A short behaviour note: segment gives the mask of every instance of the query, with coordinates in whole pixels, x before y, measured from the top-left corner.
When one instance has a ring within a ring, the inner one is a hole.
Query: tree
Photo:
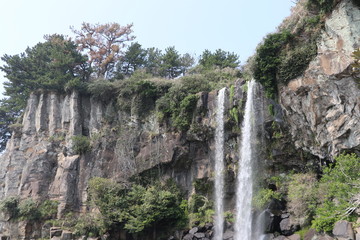
[[[194,57],[192,57],[189,53],[185,53],[180,59],[181,71],[183,76],[185,75],[189,68],[190,68],[195,64],[195,60]]]
[[[151,74],[154,76],[160,76],[160,67],[161,65],[162,53],[160,49],[152,47],[154,48],[148,48],[147,51],[145,66],[146,72]]]
[[[92,25],[84,22],[82,25],[81,30],[77,30],[72,27],[72,31],[77,35],[76,42],[80,51],[87,50],[90,65],[94,70],[97,78],[110,78],[111,74],[114,69],[114,65],[121,57],[123,53],[121,50],[125,47],[128,41],[132,41],[135,37],[131,35],[133,31],[132,30],[133,23],[125,26],[121,26],[117,23],[97,24]]]
[[[181,74],[181,63],[180,56],[177,50],[176,51],[174,46],[165,49],[165,54],[162,56],[161,61],[162,59],[161,68],[161,76],[163,77],[167,77],[171,79],[175,78]]]
[[[86,56],[81,55],[77,50],[75,43],[62,35],[55,34],[46,36],[45,37],[46,42],[38,44],[31,48],[27,48],[24,53],[12,56],[6,54],[1,58],[5,64],[0,67],[8,81],[4,82],[5,93],[4,94],[7,98],[0,101],[0,149],[5,147],[6,141],[9,137],[9,124],[15,122],[16,118],[20,116],[21,112],[25,108],[27,99],[32,91],[39,89],[46,89],[58,91],[63,91],[67,83],[74,80],[86,81],[87,72],[86,65]]]
[[[138,69],[144,67],[146,61],[146,57],[147,53],[145,49],[142,49],[140,44],[136,42],[137,43],[132,43],[127,49],[127,50],[122,58],[120,59],[119,64],[120,72],[125,75],[128,76]]]
[[[234,53],[227,52],[220,49],[217,49],[213,54],[210,50],[205,50],[201,56],[199,61],[200,65],[208,69],[209,68],[214,67],[225,68],[227,67],[234,68],[238,67],[240,62],[238,61],[239,56]]]

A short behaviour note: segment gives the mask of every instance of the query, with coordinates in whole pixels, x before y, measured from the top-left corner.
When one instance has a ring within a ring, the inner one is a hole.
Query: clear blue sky
[[[43,35],[57,33],[72,36],[69,25],[79,29],[82,22],[97,23],[103,23],[116,22],[122,25],[133,23],[133,28],[136,39],[144,48],[155,47],[163,50],[167,47],[174,46],[181,54],[188,53],[198,56],[206,49],[213,51],[219,48],[238,54],[242,63],[245,63],[246,59],[253,54],[257,45],[265,35],[274,31],[284,18],[290,14],[290,9],[294,4],[294,0],[261,0],[255,1],[245,0],[152,0],[23,0],[5,0],[1,2],[0,25],[1,29],[0,48],[0,55],[8,54],[12,55],[24,52],[25,49],[43,41]],[[1,86],[4,80],[2,71],[0,77]]]

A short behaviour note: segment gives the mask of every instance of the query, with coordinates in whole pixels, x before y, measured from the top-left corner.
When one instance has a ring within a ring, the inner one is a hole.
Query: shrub
[[[321,13],[327,13],[331,12],[335,5],[336,1],[334,0],[308,0],[307,5],[308,10],[311,11],[315,9]]]
[[[108,179],[98,178],[92,178],[89,183],[89,195],[91,199],[99,209],[103,217],[105,225],[109,226],[113,223],[121,223],[125,229],[132,233],[143,233],[156,226],[160,226],[164,229],[174,227],[183,222],[186,217],[183,209],[181,206],[181,194],[177,186],[172,183],[160,184],[162,183],[156,183],[147,187],[133,184],[130,190],[123,186]]]
[[[18,208],[19,200],[18,198],[14,196],[11,196],[4,199],[0,202],[0,211],[8,215],[10,219],[16,219],[19,215],[19,210]]]
[[[102,215],[96,214],[86,214],[76,219],[76,220],[71,228],[76,236],[87,236],[94,237],[99,236],[105,234],[108,227],[109,227],[101,216]]]
[[[278,72],[278,79],[280,83],[286,84],[289,80],[293,79],[301,74],[306,69],[310,62],[314,57],[317,53],[317,48],[316,43],[317,42],[313,41],[306,44],[302,44],[296,45],[294,49],[288,51],[281,57],[277,72]]]
[[[121,222],[125,221],[125,213],[123,210],[129,206],[125,198],[128,190],[120,184],[116,183],[109,179],[94,177],[89,182],[89,197],[94,204],[98,207],[103,216],[107,218],[109,222],[116,221]]]
[[[90,139],[86,136],[80,135],[76,135],[78,136],[73,136],[72,139],[73,142],[72,147],[75,153],[78,154],[83,154],[89,151],[90,151],[91,148],[90,143]]]
[[[200,223],[197,225],[203,225],[210,222],[213,222],[213,217],[215,213],[213,209],[213,202],[204,196],[199,194],[192,194],[189,201],[188,211],[189,213],[189,221],[190,227],[194,225],[196,223]]]
[[[18,197],[8,197],[0,202],[0,211],[4,212],[4,213],[9,215],[10,219],[15,220],[28,220],[32,221],[47,220],[56,217],[58,201],[46,200],[42,202],[38,202],[31,198],[26,199],[19,201]]]
[[[82,80],[79,78],[74,78],[65,83],[64,90],[67,92],[71,92],[72,90],[76,90],[80,92],[85,93],[87,92],[87,83],[86,83]]]
[[[18,207],[19,211],[19,215],[21,220],[32,220],[30,221],[38,220],[41,218],[41,214],[39,210],[38,209],[38,204],[33,199],[29,198],[22,201],[20,203]]]
[[[301,225],[308,224],[310,220],[313,216],[315,208],[317,204],[317,180],[315,174],[309,173],[300,173],[298,174],[293,174],[290,181],[288,185],[288,209],[294,216]]]
[[[193,113],[196,106],[198,100],[198,96],[193,94],[191,94],[187,96],[180,102],[180,105],[178,109],[174,109],[172,113],[173,125],[176,129],[183,131],[187,131],[189,128],[191,124]]]
[[[292,36],[289,31],[283,31],[279,33],[270,34],[266,37],[262,45],[259,46],[256,52],[255,62],[254,69],[254,78],[258,81],[264,86],[267,97],[274,98],[277,94],[277,83],[276,78],[278,66],[281,62],[280,55],[279,55],[282,48],[288,43]]]
[[[87,90],[91,95],[92,96],[97,99],[106,102],[113,98],[117,95],[118,87],[118,83],[116,82],[112,82],[107,80],[101,79],[95,80],[97,81],[92,82],[87,85]]]
[[[46,220],[54,218],[56,218],[57,213],[58,209],[59,202],[54,200],[46,200],[42,202],[41,202],[38,208],[38,210],[41,216],[41,219]]]
[[[352,197],[356,195],[360,186],[360,158],[354,154],[342,154],[335,158],[335,163],[328,167],[324,167],[322,179],[321,177],[318,193],[318,196],[321,200],[320,204],[315,211],[315,217],[312,223],[312,227],[319,231],[323,231],[328,232],[332,230],[335,222],[341,219],[351,220],[354,215],[355,209],[352,204]]]
[[[267,188],[260,188],[253,197],[252,202],[253,207],[254,207],[259,210],[263,210],[266,206],[268,204],[269,204],[272,199],[276,199],[280,200],[281,198],[281,193]]]
[[[181,200],[177,188],[170,187],[170,188],[162,184],[156,184],[145,188],[138,186],[134,186],[128,195],[127,199],[131,204],[128,211],[129,215],[124,227],[131,232],[141,232],[154,226],[159,224],[162,228],[175,227],[178,223],[178,222],[184,218],[184,213],[180,206]]]
[[[123,81],[119,85],[118,105],[121,109],[128,112],[131,112],[139,116],[143,116],[147,114],[151,110],[155,107],[156,100],[167,93],[172,84],[170,81],[161,79],[149,79],[142,79],[136,74],[130,78]]]

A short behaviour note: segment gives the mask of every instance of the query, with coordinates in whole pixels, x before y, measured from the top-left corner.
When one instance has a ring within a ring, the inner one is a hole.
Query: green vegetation
[[[317,195],[317,180],[315,174],[307,173],[299,173],[297,174],[293,174],[289,183],[288,184],[288,209],[299,222],[302,226],[310,224],[310,220],[313,218],[318,196]]]
[[[62,35],[55,34],[45,37],[45,42],[40,43],[20,54],[11,56],[6,54],[1,58],[5,63],[0,68],[5,74],[8,81],[4,83],[6,99],[0,100],[0,150],[4,149],[12,131],[9,126],[17,121],[21,116],[30,93],[41,90],[45,91],[68,92],[75,90],[82,94],[91,96],[106,103],[118,99],[116,107],[143,118],[150,111],[160,108],[159,117],[168,122],[174,124],[174,129],[185,132],[191,124],[191,112],[197,98],[193,95],[200,91],[208,91],[228,84],[241,75],[237,68],[239,64],[238,55],[218,49],[213,53],[207,50],[202,54],[198,64],[194,68],[195,60],[189,53],[181,54],[173,46],[166,48],[164,52],[156,48],[144,49],[138,42],[130,43],[134,38],[132,34],[132,24],[122,26],[116,23],[98,24],[83,23],[80,30],[71,28],[76,35],[75,41]],[[168,100],[177,102],[168,104]],[[157,100],[160,106],[156,106]],[[180,90],[179,94],[174,92]]]
[[[162,230],[171,229],[177,226],[182,226],[186,221],[184,210],[181,206],[182,198],[181,193],[174,183],[168,182],[164,184],[160,183],[155,183],[146,187],[134,184],[130,188],[107,179],[101,178],[92,178],[89,183],[89,193],[91,201],[100,209],[101,216],[96,217],[104,221],[103,225],[110,227],[116,223],[129,232],[138,234],[138,236],[152,231],[156,231],[158,225]],[[86,229],[94,229],[89,227],[83,227]],[[93,224],[94,220],[89,223]]]
[[[254,59],[250,61],[251,67],[250,67],[253,77],[265,87],[267,97],[276,99],[278,86],[283,84],[287,84],[288,81],[297,77],[302,74],[317,53],[317,49],[316,42],[321,33],[321,31],[324,27],[324,16],[332,11],[336,4],[336,0],[307,0],[304,8],[300,2],[295,8],[297,14],[293,14],[290,18],[285,19],[283,23],[279,28],[279,32],[270,34],[264,38],[263,42],[257,49]],[[244,74],[249,76],[249,73]]]
[[[277,78],[280,83],[286,83],[290,80],[295,78],[306,69],[311,60],[316,56],[317,52],[317,47],[315,41],[311,41],[304,44],[295,45],[289,50],[285,52],[280,57],[280,64],[277,70]]]
[[[199,62],[200,65],[207,69],[214,68],[212,67],[217,67],[221,69],[226,68],[236,68],[238,67],[240,62],[238,61],[239,56],[234,53],[227,52],[220,49],[217,49],[213,54],[210,50],[205,50],[201,56]]]
[[[277,91],[277,74],[278,66],[281,62],[280,53],[282,48],[291,40],[292,36],[289,31],[281,31],[283,32],[271,34],[266,37],[263,44],[257,49],[257,54],[255,60],[254,75],[255,79],[259,81],[265,88],[266,93],[267,97],[271,98],[275,98]]]
[[[18,220],[37,221],[44,221],[49,219],[56,218],[58,202],[51,200],[47,200],[40,202],[36,201],[31,198],[20,200],[16,197],[10,197],[3,199],[0,203],[0,211],[4,213],[8,216],[10,220],[14,221]]]
[[[213,217],[215,213],[213,207],[213,202],[206,197],[200,194],[192,194],[190,198],[188,206],[189,218],[189,225],[190,227],[196,224],[197,225],[205,225],[205,224],[213,221]]]
[[[286,200],[288,210],[292,215],[292,219],[294,223],[300,224],[301,228],[313,228],[320,232],[331,232],[336,221],[341,220],[353,221],[357,219],[358,214],[354,211],[360,207],[360,197],[359,193],[360,181],[360,159],[358,155],[354,154],[342,154],[335,158],[335,162],[328,166],[324,167],[322,175],[320,179],[313,172],[303,173],[292,173],[285,175],[275,176],[264,180],[266,188],[264,187],[255,192],[253,199],[253,206],[257,209],[262,210],[269,203],[271,199]]]
[[[18,208],[19,200],[18,198],[14,196],[11,196],[4,199],[0,202],[0,211],[4,213],[8,216],[9,216],[9,219],[16,219],[19,215],[19,210]]]
[[[354,78],[357,82],[357,83],[360,88],[360,48],[358,48],[358,49],[354,51],[352,57],[353,55],[354,61],[352,65],[352,74]]]
[[[8,81],[4,82],[5,94],[8,98],[0,100],[0,125],[1,135],[0,139],[1,145],[1,149],[4,149],[7,140],[12,133],[8,127],[10,123],[15,123],[17,119],[25,108],[26,102],[31,92],[41,89],[64,92],[66,85],[69,89],[68,83],[74,81],[80,83],[86,80],[86,58],[77,51],[77,47],[75,43],[61,35],[54,34],[45,37],[45,43],[39,43],[31,48],[27,48],[24,53],[11,56],[5,54],[1,59],[5,64],[0,67]]]
[[[360,158],[354,154],[342,154],[335,159],[335,163],[323,170],[323,175],[319,183],[318,193],[317,196],[320,202],[315,211],[315,216],[311,226],[319,231],[331,231],[335,222],[341,219],[349,220],[351,221],[355,213],[354,212],[358,206],[360,197],[358,190],[360,186]]]
[[[331,12],[331,11],[334,7],[336,3],[336,1],[334,0],[308,0],[307,5],[307,7],[309,11],[313,11],[315,10],[322,14],[326,14]]]
[[[75,153],[78,154],[83,154],[87,152],[91,149],[90,142],[90,141],[89,137],[81,135],[77,135],[77,136],[72,137],[73,144],[72,147]]]
[[[253,197],[252,202],[252,204],[256,209],[261,210],[265,208],[270,202],[273,198],[274,199],[280,200],[282,196],[283,195],[279,192],[275,191],[271,189],[265,188],[260,188]]]

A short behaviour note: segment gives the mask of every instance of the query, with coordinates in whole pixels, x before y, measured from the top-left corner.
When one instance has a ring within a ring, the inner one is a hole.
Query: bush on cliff
[[[157,226],[161,226],[162,230],[174,227],[184,223],[185,216],[184,209],[180,207],[182,199],[180,191],[174,183],[169,182],[165,184],[157,183],[146,187],[139,185],[125,186],[114,182],[108,179],[100,178],[92,178],[89,183],[89,193],[91,200],[99,209],[103,219],[105,220],[107,226],[111,226],[115,223],[119,223],[124,229],[131,233],[135,233],[139,235],[155,230]]]
[[[335,222],[342,219],[349,220],[351,221],[355,216],[355,210],[359,208],[360,196],[359,192],[360,184],[360,157],[356,156],[356,154],[342,154],[335,158],[335,163],[329,166],[324,168],[322,177],[319,184],[318,195],[320,202],[319,206],[315,209],[315,216],[311,226],[319,231],[323,231],[328,232],[332,230]]]
[[[37,201],[31,198],[20,200],[17,197],[11,196],[4,199],[0,202],[0,211],[6,214],[10,220],[16,221],[20,220],[27,221],[42,221],[54,218],[56,218],[58,202],[53,200]]]

